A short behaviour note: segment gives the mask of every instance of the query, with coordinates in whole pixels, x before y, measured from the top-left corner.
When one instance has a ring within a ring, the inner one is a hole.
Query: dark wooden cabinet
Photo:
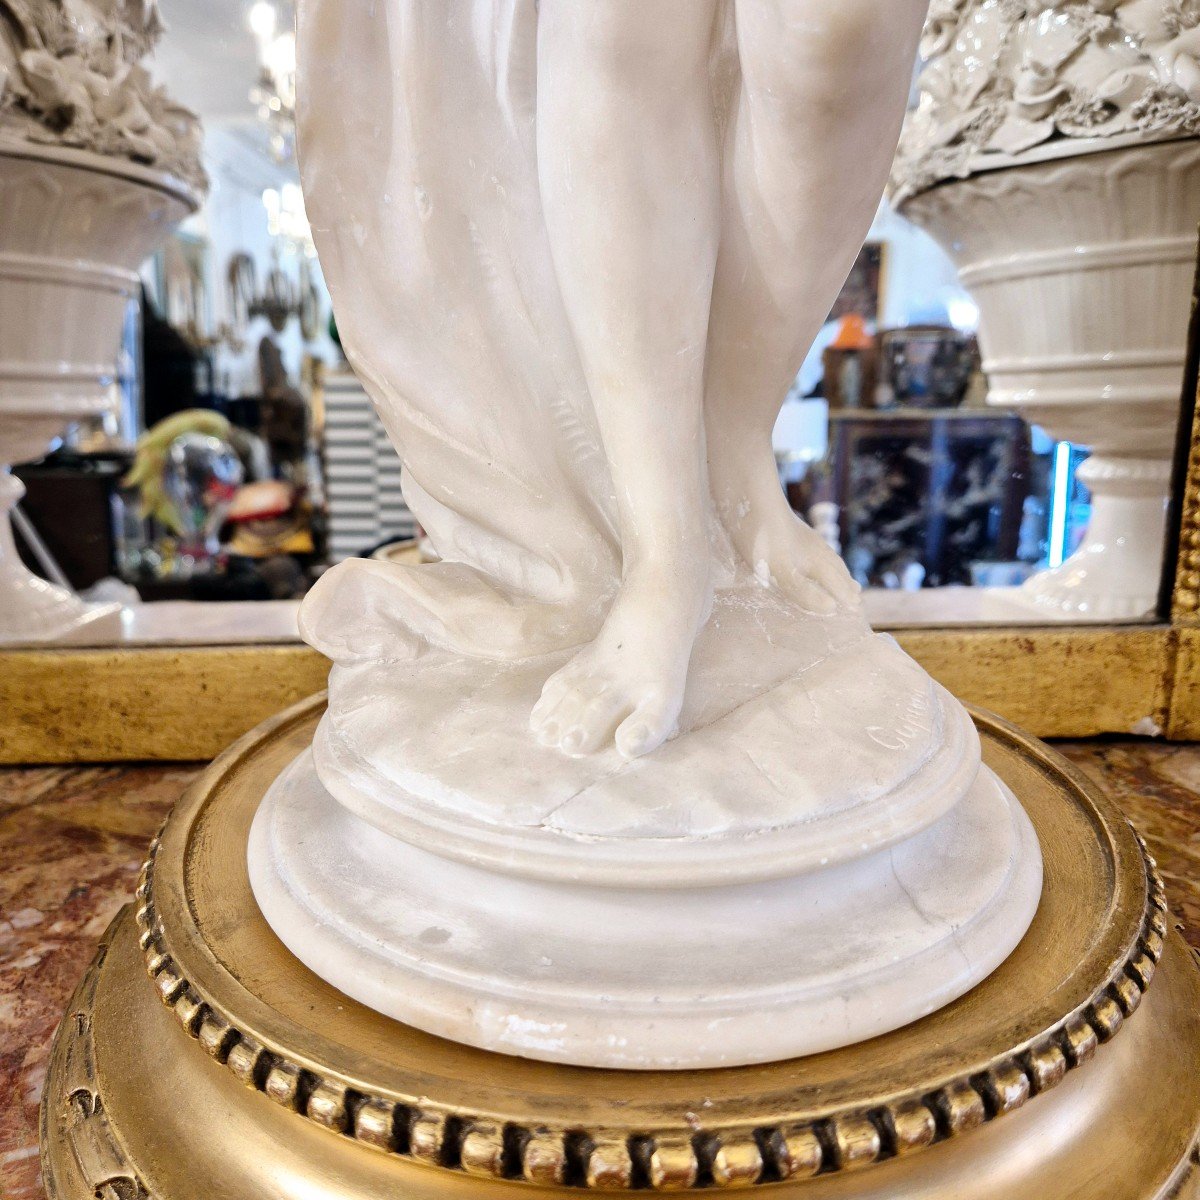
[[[113,501],[130,461],[95,460],[63,465],[53,461],[18,467],[13,471],[24,484],[27,492],[20,506],[70,583],[75,589],[84,589],[109,576],[117,574],[117,551]],[[17,545],[22,558],[33,571],[40,573],[39,563],[17,533]]]
[[[830,417],[831,500],[839,506],[843,558],[878,585],[888,573],[901,574],[910,564],[919,563],[925,569],[925,587],[971,583],[971,563],[1012,561],[1016,557],[1025,498],[1029,493],[1029,427],[1018,417],[1009,413],[956,409],[940,410],[835,410]]]

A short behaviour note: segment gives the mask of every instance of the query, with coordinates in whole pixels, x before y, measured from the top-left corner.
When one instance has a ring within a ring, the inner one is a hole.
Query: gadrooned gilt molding
[[[580,1127],[506,1124],[417,1096],[403,1101],[362,1093],[332,1071],[320,1074],[293,1061],[286,1046],[266,1046],[243,1030],[180,972],[154,903],[154,867],[160,841],[154,841],[139,884],[136,918],[147,969],[160,997],[190,1037],[247,1086],[331,1132],[428,1166],[484,1178],[601,1190],[745,1187],[857,1169],[912,1153],[966,1133],[1019,1108],[1032,1098],[1049,1090],[1114,1037],[1138,1007],[1162,954],[1167,927],[1166,901],[1155,863],[1139,836],[1148,884],[1141,932],[1130,954],[1082,1007],[1066,1015],[1047,1032],[994,1058],[985,1070],[899,1095],[884,1107],[839,1111],[808,1122],[704,1130],[701,1123],[647,1130],[622,1138]]]
[[[67,1138],[81,1178],[97,1200],[150,1200],[150,1193],[112,1128],[101,1097],[95,1058],[92,1023],[97,986],[117,919],[105,934],[93,960],[72,998],[63,1023],[65,1046],[61,1084],[63,1115]],[[48,1180],[52,1173],[45,1170],[44,1174]]]
[[[1176,621],[1192,626],[1200,625],[1200,404],[1193,416],[1190,446],[1187,462],[1182,503],[1179,557],[1173,603],[1173,614]],[[1198,297],[1193,303],[1193,314],[1199,301]]]

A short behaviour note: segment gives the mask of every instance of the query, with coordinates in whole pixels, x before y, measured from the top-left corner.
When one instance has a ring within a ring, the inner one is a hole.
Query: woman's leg
[[[703,414],[705,353],[719,226],[719,160],[708,73],[716,0],[540,0],[538,66],[538,142],[540,181],[555,267],[596,410],[616,495],[624,554],[624,583],[597,640],[548,682],[531,720],[539,739],[571,753],[591,752],[613,736],[627,758],[654,750],[676,730],[693,643],[711,605],[707,480]]]
[[[805,608],[827,611],[838,601],[854,603],[858,587],[819,536],[793,514],[779,486],[771,438],[780,407],[815,336],[825,320],[868,231],[883,192],[903,118],[927,0],[735,0],[742,79],[725,150],[723,224],[712,308],[706,405],[707,436],[713,492],[719,514],[742,558],[761,576],[768,576]]]

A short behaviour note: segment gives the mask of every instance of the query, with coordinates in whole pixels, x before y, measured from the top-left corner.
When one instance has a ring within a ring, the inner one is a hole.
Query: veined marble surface
[[[132,898],[147,846],[175,801],[198,772],[198,767],[152,767],[143,768],[19,769],[0,770],[0,1194],[8,1200],[42,1198],[37,1155],[37,1113],[52,1034],[69,997],[95,951],[96,943],[121,906]]]
[[[91,956],[98,938],[121,904],[131,899],[144,849],[176,798],[199,771],[199,766],[0,770],[0,1192],[9,1200],[43,1200],[37,1155],[37,1111],[51,1038],[65,1004]],[[1200,746],[1178,746],[1128,739],[1062,744],[1057,747],[1109,790],[1148,840],[1165,879],[1173,913],[1192,945],[1200,947]]]

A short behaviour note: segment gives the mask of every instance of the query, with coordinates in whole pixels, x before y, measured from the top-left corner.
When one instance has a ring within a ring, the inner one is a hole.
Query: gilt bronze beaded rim
[[[1046,892],[1031,934],[997,974],[946,1010],[874,1043],[771,1067],[711,1072],[636,1074],[553,1067],[453,1046],[370,1013],[317,980],[279,945],[254,907],[244,865],[245,835],[258,802],[279,769],[306,745],[323,706],[319,699],[294,708],[231,750],[188,792],[154,843],[139,886],[136,919],[147,970],[161,999],[197,1046],[270,1102],[364,1147],[465,1176],[598,1190],[744,1187],[821,1177],[912,1154],[986,1125],[1050,1090],[1117,1036],[1150,985],[1167,930],[1165,897],[1151,857],[1120,814],[1052,751],[991,717],[975,714],[990,764],[1022,799],[1048,852]],[[956,1032],[952,1052],[944,1049],[949,1028]]]

